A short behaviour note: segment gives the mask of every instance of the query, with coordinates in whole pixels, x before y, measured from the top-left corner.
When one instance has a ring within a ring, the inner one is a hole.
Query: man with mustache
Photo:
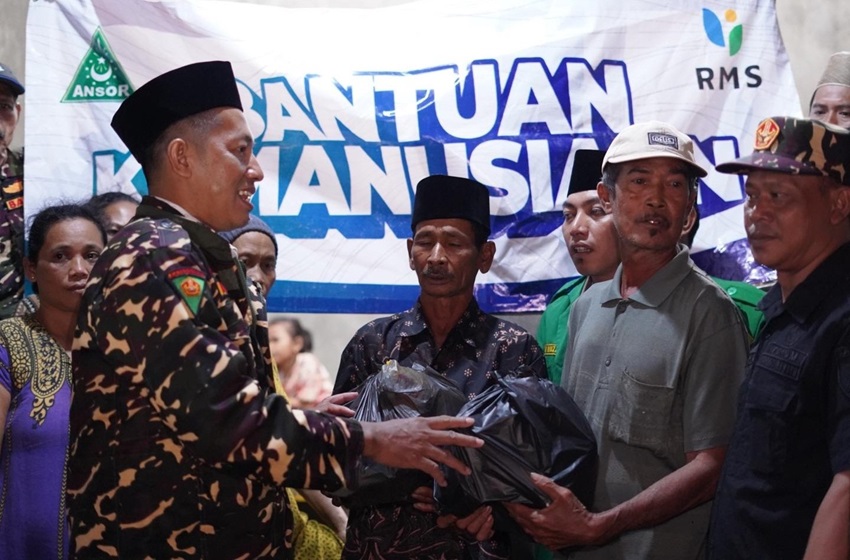
[[[22,297],[24,281],[23,273],[24,231],[23,191],[23,153],[12,150],[10,146],[21,112],[21,105],[17,98],[25,92],[24,87],[16,77],[8,66],[0,61],[0,319],[12,316]]]
[[[556,384],[560,382],[568,339],[568,322],[572,306],[579,296],[592,285],[612,278],[620,261],[616,234],[609,207],[603,204],[597,193],[597,187],[601,174],[601,165],[605,152],[600,150],[576,150],[568,191],[563,207],[564,221],[562,231],[569,255],[580,277],[569,281],[554,294],[541,318],[537,333],[537,340],[543,348],[550,379]]]
[[[814,92],[810,105],[809,117],[815,119],[842,127],[850,130],[850,52],[837,52],[831,56]]]
[[[772,559],[847,559],[850,539],[850,243],[850,131],[809,119],[775,116],[759,123],[752,155],[716,166],[719,172],[747,175],[744,220],[755,261],[777,270],[777,282],[760,303],[767,322],[751,350],[738,401],[737,419],[713,505],[708,552],[710,558],[726,560],[759,558]]]
[[[355,482],[356,468],[363,455],[388,466],[420,469],[442,483],[441,463],[468,474],[469,470],[440,445],[481,446],[481,440],[445,429],[470,426],[469,420],[446,417],[367,423],[289,407],[284,397],[275,392],[264,299],[257,284],[249,283],[235,249],[215,232],[244,227],[253,208],[251,198],[262,175],[230,62],[212,61],[190,64],[153,78],[128,97],[114,114],[112,127],[141,164],[150,189],[132,221],[114,236],[92,270],[77,320],[72,356],[73,380],[67,484],[72,558],[291,558],[292,516],[283,487],[335,490]]]
[[[490,231],[490,196],[486,186],[469,179],[437,175],[422,179],[417,185],[411,221],[413,237],[407,240],[410,268],[417,273],[421,296],[412,308],[399,314],[375,320],[359,329],[342,353],[334,393],[354,390],[369,377],[377,373],[386,360],[392,359],[407,367],[417,364],[429,366],[449,378],[471,399],[495,382],[496,375],[524,371],[546,378],[546,366],[540,349],[533,337],[519,326],[482,312],[474,298],[474,285],[478,272],[486,273],[494,262],[495,246],[488,238]],[[471,535],[466,537],[439,520],[429,499],[431,488],[419,488],[415,503],[392,504],[351,508],[343,559],[364,559],[403,560],[508,558],[510,551],[507,535],[498,532],[490,538],[493,520],[489,507],[481,508],[470,516],[457,522],[457,526]]]
[[[678,243],[697,195],[698,178],[707,174],[695,161],[692,140],[669,124],[656,121],[632,125],[617,135],[604,158],[598,197],[611,208],[622,261],[612,280],[591,286],[575,303],[570,318],[569,352],[565,360],[562,384],[584,411],[597,437],[600,464],[593,509],[585,508],[570,491],[535,473],[535,484],[553,500],[547,508],[536,510],[517,504],[505,504],[525,530],[548,548],[586,547],[572,552],[570,559],[696,559],[703,555],[711,500],[734,421],[734,403],[746,356],[748,338],[738,311],[723,290],[694,265],[685,246]]]

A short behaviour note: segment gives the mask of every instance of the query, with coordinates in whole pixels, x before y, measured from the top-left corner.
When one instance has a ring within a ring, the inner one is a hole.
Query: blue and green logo
[[[743,35],[743,28],[742,24],[734,25],[738,19],[736,11],[732,9],[728,9],[723,13],[723,17],[727,25],[733,25],[728,35],[728,41],[724,30],[724,24],[718,16],[711,10],[703,8],[703,24],[707,36],[712,43],[721,47],[726,47],[728,42],[729,53],[731,57],[738,53],[742,45]]]

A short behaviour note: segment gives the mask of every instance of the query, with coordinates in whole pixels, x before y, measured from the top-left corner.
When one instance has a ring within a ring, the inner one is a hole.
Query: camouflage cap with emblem
[[[663,157],[676,159],[689,163],[699,177],[705,177],[708,173],[695,162],[693,142],[689,137],[670,124],[658,121],[648,121],[634,124],[622,130],[615,138],[605,154],[602,165],[602,170],[609,163],[615,164],[657,157]]]
[[[815,120],[790,117],[771,117],[761,121],[756,131],[753,154],[716,166],[717,172],[733,174],[746,174],[755,170],[764,170],[787,174],[818,176],[828,176],[838,183],[850,187],[850,131],[842,128]]]

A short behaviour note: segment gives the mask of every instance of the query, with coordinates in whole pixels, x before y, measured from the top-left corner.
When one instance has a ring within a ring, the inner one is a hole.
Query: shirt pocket
[[[781,472],[785,467],[789,451],[788,443],[793,437],[794,418],[799,400],[800,382],[807,354],[774,344],[769,344],[761,355],[757,358],[744,400],[745,413],[749,421],[744,424],[750,465],[755,471],[769,474]]]
[[[613,399],[614,404],[608,427],[608,435],[614,440],[632,446],[644,448],[661,457],[669,456],[671,449],[682,449],[682,440],[681,433],[670,429],[676,393],[675,388],[644,383],[627,370],[623,370],[619,384]]]

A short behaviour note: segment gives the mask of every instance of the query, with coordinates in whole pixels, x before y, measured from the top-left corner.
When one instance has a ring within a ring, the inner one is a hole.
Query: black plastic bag
[[[355,419],[361,421],[379,422],[387,420],[457,414],[467,399],[452,381],[430,368],[416,364],[411,368],[399,365],[394,359],[382,365],[382,371],[370,377],[355,390],[359,393],[357,398],[347,405],[355,411]],[[397,469],[376,463],[365,457],[361,459],[356,489],[342,489],[331,494],[339,498],[349,507],[354,507],[410,501],[413,490],[421,486],[431,486],[433,481],[427,474],[415,469]]]
[[[530,473],[536,472],[551,478],[560,485],[571,489],[587,508],[591,506],[595,488],[598,460],[595,438],[587,419],[569,395],[561,388],[547,380],[536,377],[498,377],[498,382],[467,403],[457,415],[476,419],[473,427],[457,431],[477,436],[486,442],[482,448],[451,447],[452,453],[472,469],[472,474],[466,476],[441,466],[449,484],[442,488],[436,485],[434,494],[441,514],[454,514],[462,518],[484,504],[494,505],[495,524],[502,529],[516,529],[515,524],[498,502],[517,502],[536,508],[546,507],[550,499],[533,485]]]

